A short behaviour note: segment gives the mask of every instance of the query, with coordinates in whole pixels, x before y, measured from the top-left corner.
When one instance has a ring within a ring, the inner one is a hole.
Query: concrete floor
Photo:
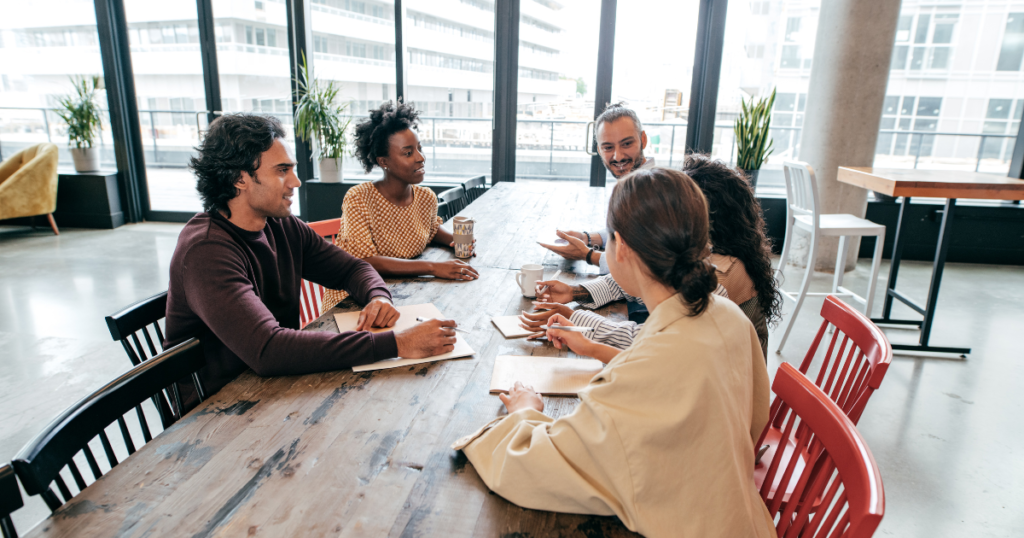
[[[1019,389],[1024,383],[1024,355],[1019,344],[1024,320],[1024,270],[1018,267],[949,264],[946,268],[932,344],[974,347],[968,359],[896,357],[882,386],[869,403],[859,426],[880,466],[886,491],[887,511],[877,534],[906,537],[982,536],[1024,536],[1024,460],[1021,445],[1024,434],[1017,421],[1024,411]],[[0,461],[8,460],[57,413],[129,367],[121,346],[111,341],[102,317],[167,287],[169,262],[181,225],[146,223],[105,231],[65,229],[58,238],[44,229],[0,227]],[[770,345],[769,370],[773,373],[781,361],[799,363],[820,322],[821,297],[807,299],[783,355],[774,355],[774,337]],[[931,264],[905,261],[900,289],[923,301],[927,288]],[[49,513],[42,501],[33,497],[13,518],[22,533]],[[845,285],[857,291],[865,287],[869,260],[863,260],[856,271],[847,274]],[[916,331],[887,330],[893,343],[915,341]],[[828,291],[832,275],[817,274],[811,291]],[[788,290],[797,287],[801,273],[790,267]],[[909,310],[899,306],[898,314],[910,316]],[[880,296],[874,314],[882,310]]]

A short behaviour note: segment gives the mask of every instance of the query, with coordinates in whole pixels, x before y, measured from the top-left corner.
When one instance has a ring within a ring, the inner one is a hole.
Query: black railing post
[[[727,9],[727,0],[700,0],[697,28],[697,36],[691,86],[691,93],[687,123],[686,150],[707,153],[712,151],[714,135],[716,108],[724,44],[724,37]]]
[[[617,0],[602,0],[601,7],[598,54],[598,59],[595,86],[595,103],[594,120],[600,115],[611,100],[611,90],[614,62],[615,23],[617,11]],[[594,139],[587,141],[595,154],[591,156],[590,181],[590,187],[605,187],[607,170],[597,153],[596,135],[597,125],[594,129]]]
[[[308,0],[286,0],[286,5],[289,47],[289,55],[292,93],[293,113],[300,94],[300,89],[298,83],[301,77],[300,71],[304,57],[311,70],[313,66],[313,57],[308,46],[312,38],[311,31],[310,10]],[[296,132],[295,139],[296,174],[304,186],[305,182],[314,179],[314,169],[312,161],[312,149],[310,144],[301,140]],[[299,196],[304,219],[306,218],[308,203],[306,188],[300,188]]]
[[[395,42],[396,92],[396,102],[404,102],[404,55],[403,32],[403,11],[402,0],[394,0],[395,14],[394,24],[395,32],[394,38]]]
[[[216,38],[212,0],[197,0],[197,9],[199,38],[203,69],[204,86],[208,125],[213,122],[216,116],[213,111],[223,111],[219,80]]]
[[[495,4],[494,109],[492,136],[492,185],[501,181],[515,182],[518,75],[519,30],[520,16],[520,0],[497,0]]]

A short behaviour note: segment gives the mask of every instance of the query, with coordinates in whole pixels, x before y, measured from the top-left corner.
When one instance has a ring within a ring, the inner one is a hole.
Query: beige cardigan
[[[769,383],[764,359],[753,327],[734,302],[713,296],[707,311],[698,317],[687,316],[688,310],[677,295],[656,307],[632,345],[610,362],[579,395],[582,402],[572,414],[556,420],[534,410],[522,410],[493,421],[477,432],[458,441],[452,448],[462,449],[488,487],[515,504],[528,508],[574,513],[618,516],[628,528],[649,537],[775,537],[772,520],[753,483],[754,445],[769,416]]]

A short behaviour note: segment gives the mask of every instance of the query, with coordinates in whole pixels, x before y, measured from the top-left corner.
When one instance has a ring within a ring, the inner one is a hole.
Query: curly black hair
[[[389,155],[389,140],[393,134],[409,129],[417,129],[417,123],[420,112],[416,110],[413,105],[400,102],[396,106],[393,101],[387,101],[378,108],[371,111],[369,117],[357,125],[355,132],[356,144],[355,155],[368,174],[377,164],[377,157],[385,157]]]
[[[708,204],[710,223],[710,239],[716,253],[735,257],[742,262],[755,287],[762,311],[768,324],[776,325],[781,318],[782,299],[771,264],[772,243],[767,234],[762,209],[752,186],[742,175],[722,161],[703,154],[691,154],[686,157],[682,171],[692,178],[704,193]]]
[[[228,202],[239,194],[235,185],[243,171],[254,176],[260,165],[261,154],[271,148],[275,139],[286,137],[285,130],[280,121],[273,117],[246,113],[221,116],[212,122],[199,146],[194,148],[198,155],[189,159],[189,167],[197,177],[197,190],[203,202],[204,211],[220,210],[230,217]]]

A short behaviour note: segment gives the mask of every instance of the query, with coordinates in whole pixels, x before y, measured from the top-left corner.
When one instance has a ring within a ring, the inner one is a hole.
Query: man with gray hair
[[[646,158],[643,151],[647,144],[648,138],[636,113],[622,103],[612,103],[595,119],[595,134],[598,154],[605,166],[616,178],[620,178],[637,169],[654,166],[654,158]],[[565,245],[540,244],[569,260],[586,260],[588,264],[599,266],[601,274],[608,274],[607,264],[600,249],[606,244],[606,230],[592,231],[564,231],[556,230],[557,236],[569,243]]]

